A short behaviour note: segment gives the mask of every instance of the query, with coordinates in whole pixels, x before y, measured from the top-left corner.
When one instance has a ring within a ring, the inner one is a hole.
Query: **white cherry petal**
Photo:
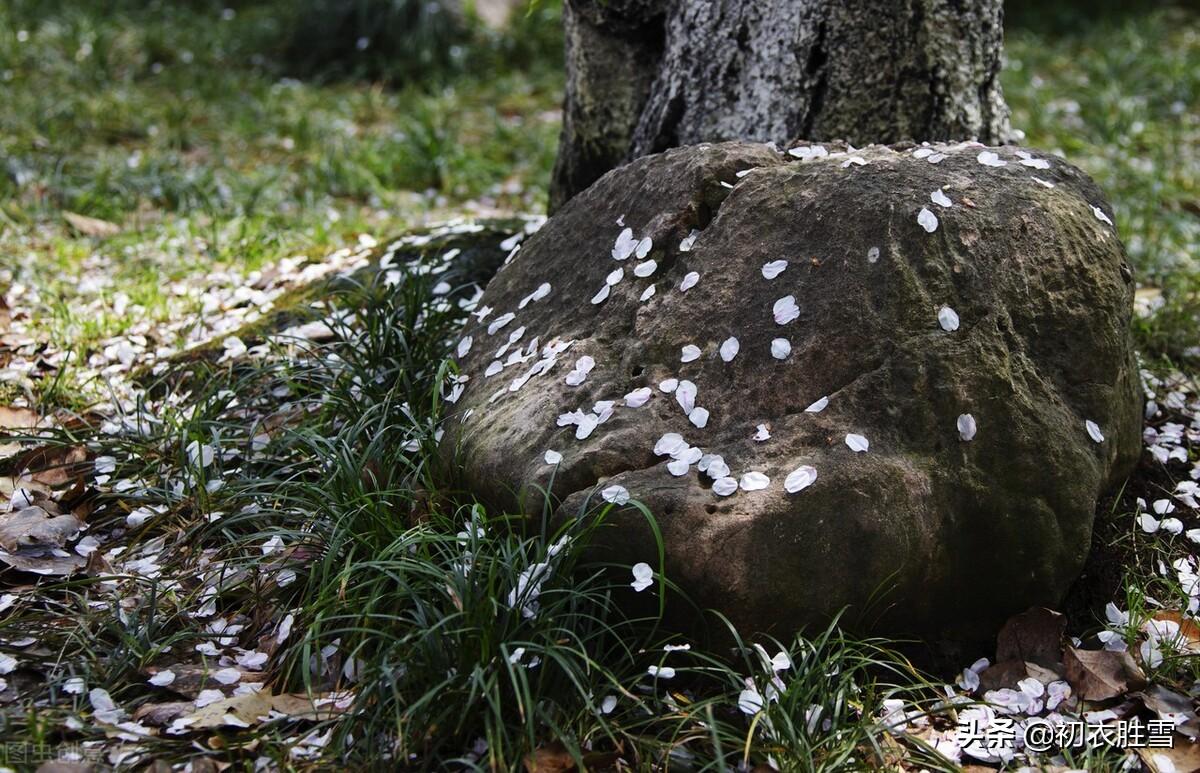
[[[759,471],[752,471],[743,475],[739,484],[741,489],[745,491],[756,491],[764,489],[768,487],[770,483],[769,477]]]
[[[654,449],[654,453],[659,456],[668,455],[673,455],[678,452],[687,448],[687,444],[681,435],[677,433],[666,433],[657,441]]]
[[[780,325],[784,325],[793,321],[799,317],[800,312],[794,296],[789,295],[781,298],[776,301],[773,306],[773,315],[776,323]]]
[[[803,465],[790,472],[785,479],[784,486],[785,490],[789,493],[796,493],[810,486],[817,478],[817,471],[814,467],[807,465]]]
[[[631,569],[633,580],[631,584],[635,591],[640,592],[644,590],[653,584],[653,570],[647,563],[641,562],[634,565]],[[615,697],[613,701],[615,705]],[[613,710],[610,707],[609,711]]]
[[[698,393],[698,389],[694,383],[688,380],[682,380],[675,391],[675,396],[678,403],[685,413],[690,413],[695,407],[695,400]]]
[[[763,277],[769,280],[773,280],[787,269],[788,265],[788,261],[780,259],[768,262],[762,266],[761,271]]]
[[[736,337],[730,337],[721,344],[720,351],[720,356],[723,361],[728,362],[732,361],[737,354],[740,348],[740,343]]]
[[[625,505],[630,499],[629,492],[623,486],[617,485],[611,485],[601,491],[601,497],[606,501],[618,505]]]
[[[985,166],[994,167],[1001,167],[1006,166],[1007,162],[999,158],[995,152],[986,150],[980,152],[977,156],[977,162]]]
[[[917,219],[918,224],[928,233],[932,233],[938,229],[938,218],[928,208],[922,207],[918,214]]]
[[[686,475],[690,469],[690,465],[683,459],[675,459],[667,464],[668,471],[675,477],[680,477]]]
[[[737,480],[731,477],[725,476],[715,480],[712,486],[712,491],[719,496],[727,496],[731,495],[737,491],[739,485]]]
[[[626,406],[632,408],[638,408],[648,402],[652,395],[652,390],[648,387],[643,387],[632,391],[624,396],[624,401]]]
[[[943,306],[938,313],[938,318],[939,324],[944,331],[951,332],[956,331],[960,325],[960,320],[958,314],[951,308],[947,306]]]

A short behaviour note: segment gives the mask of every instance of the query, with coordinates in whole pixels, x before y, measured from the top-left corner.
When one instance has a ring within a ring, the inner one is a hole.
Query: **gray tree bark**
[[[797,140],[844,140],[853,144],[974,139],[995,144],[1008,138],[1008,114],[999,83],[1002,47],[1002,0],[564,0],[567,81],[563,128],[551,189],[551,211],[615,166],[639,156],[697,142],[742,139],[787,143]]]

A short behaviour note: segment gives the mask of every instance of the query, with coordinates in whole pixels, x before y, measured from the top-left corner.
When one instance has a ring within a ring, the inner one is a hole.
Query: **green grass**
[[[318,256],[349,243],[358,233],[391,234],[474,203],[477,208],[535,210],[544,206],[544,181],[553,159],[558,123],[547,111],[556,105],[562,77],[549,66],[493,72],[487,79],[466,75],[433,90],[417,86],[396,90],[359,82],[308,84],[285,78],[283,66],[262,58],[279,6],[249,6],[224,20],[221,3],[47,3],[19,0],[0,6],[0,73],[6,104],[0,118],[0,266],[12,279],[40,291],[38,329],[54,346],[85,354],[103,339],[126,331],[141,319],[156,321],[197,309],[170,303],[167,285],[227,266],[247,272],[293,254]],[[138,308],[132,313],[80,308],[79,300],[96,298],[78,285],[78,275],[96,265],[111,282],[102,299],[123,291]],[[123,233],[101,242],[75,233],[62,219],[66,210],[114,222]]]
[[[98,495],[89,515],[89,534],[127,546],[99,576],[45,583],[0,619],[0,639],[37,634],[36,651],[14,650],[31,679],[22,683],[22,710],[0,713],[4,736],[55,744],[104,739],[104,730],[89,722],[67,731],[67,717],[90,712],[87,699],[64,691],[71,678],[107,692],[130,713],[168,698],[145,681],[152,669],[196,661],[197,642],[272,651],[272,691],[319,695],[354,690],[343,714],[317,722],[279,718],[247,730],[219,728],[220,743],[164,734],[144,743],[145,754],[168,761],[209,756],[247,767],[262,757],[290,767],[300,738],[330,735],[321,759],[341,758],[353,766],[517,768],[530,753],[552,754],[595,766],[620,757],[639,768],[685,758],[704,771],[777,759],[788,770],[862,769],[898,752],[874,708],[888,696],[933,709],[933,691],[910,664],[882,642],[849,639],[835,629],[784,643],[764,641],[770,652],[787,651],[786,668],[772,670],[753,645],[730,632],[727,649],[670,651],[659,623],[664,603],[685,603],[659,575],[648,613],[630,615],[629,567],[598,564],[585,552],[591,531],[602,527],[611,505],[590,503],[573,519],[534,521],[488,512],[465,492],[441,490],[436,435],[447,368],[443,355],[465,312],[432,294],[429,274],[407,271],[399,290],[383,285],[383,275],[329,296],[334,305],[357,313],[331,344],[223,363],[195,359],[163,377],[152,432],[107,435],[90,428],[55,432],[40,441],[58,447],[84,446],[114,458],[113,480],[138,480],[137,488]],[[770,700],[770,713],[753,720],[738,708],[749,677]],[[126,514],[139,507],[157,507],[161,513],[123,535]],[[439,275],[467,298],[473,289],[458,263]],[[214,617],[243,630],[226,641],[211,628]],[[286,613],[294,616],[293,634],[280,641],[276,634]],[[196,443],[217,448],[208,464],[190,449]],[[146,564],[121,561],[152,557],[162,574],[149,577]],[[651,666],[675,668],[674,678],[647,676]],[[264,559],[264,545],[280,548]]]
[[[1185,350],[1200,343],[1200,300],[1197,295],[1200,290],[1200,36],[1197,32],[1198,14],[1193,8],[1170,7],[1090,16],[1081,13],[1053,37],[1045,32],[1043,15],[1021,15],[1022,23],[1031,25],[1008,30],[1003,84],[1015,127],[1025,131],[1024,143],[1058,152],[1090,174],[1107,194],[1115,209],[1116,221],[1140,283],[1163,289],[1164,313],[1136,325],[1142,352],[1178,360]]]

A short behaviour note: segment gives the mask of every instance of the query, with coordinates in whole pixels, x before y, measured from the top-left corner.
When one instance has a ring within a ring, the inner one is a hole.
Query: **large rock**
[[[526,487],[549,485],[567,515],[609,486],[621,486],[652,511],[664,535],[667,573],[701,605],[723,611],[742,627],[785,634],[850,607],[850,620],[873,630],[949,636],[976,636],[1018,610],[1059,601],[1087,557],[1097,498],[1129,472],[1139,451],[1140,398],[1129,330],[1133,281],[1103,195],[1084,173],[1056,158],[978,145],[779,151],[763,145],[727,142],[676,149],[617,168],[567,205],[519,250],[488,286],[459,358],[466,381],[445,443],[459,450],[465,485],[495,506],[540,510],[542,499]],[[699,468],[654,452],[668,432],[707,454],[718,454],[744,489],[722,496]],[[640,513],[626,507],[602,538],[620,561],[655,560],[655,545]],[[708,417],[685,413],[680,396],[659,386],[672,378],[691,382]],[[623,260],[625,227],[648,247],[655,269],[633,256]],[[625,396],[647,386],[652,394],[642,407],[626,407]],[[610,271],[624,275],[600,301]],[[558,467],[544,460],[548,449],[562,454]],[[697,359],[682,361],[687,346],[699,347]],[[699,279],[689,290],[680,286],[693,271]],[[777,277],[764,265],[787,261]]]

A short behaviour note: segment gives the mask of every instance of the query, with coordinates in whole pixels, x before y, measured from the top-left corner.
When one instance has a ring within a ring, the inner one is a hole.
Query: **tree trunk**
[[[1002,0],[796,0],[773,2],[754,0],[564,0],[567,82],[563,129],[551,190],[552,211],[612,168],[635,157],[697,142],[742,139],[788,143],[794,140],[845,140],[856,145],[912,140],[976,139],[993,144],[1006,140],[1009,116],[999,85],[1002,44]]]

